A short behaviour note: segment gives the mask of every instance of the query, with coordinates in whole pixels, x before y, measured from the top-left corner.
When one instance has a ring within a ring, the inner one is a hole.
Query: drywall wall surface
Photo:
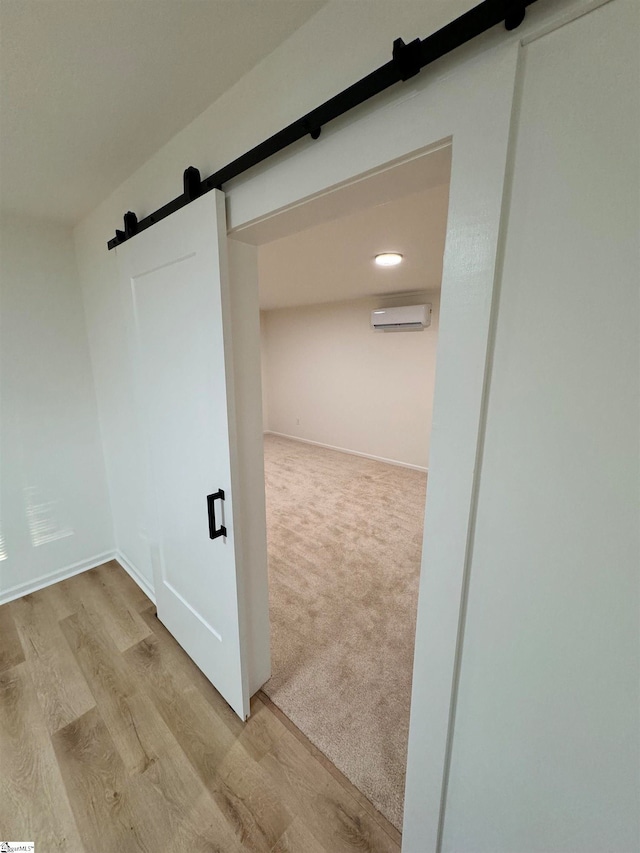
[[[96,389],[108,484],[110,492],[115,541],[119,557],[126,561],[127,568],[141,579],[146,589],[153,590],[153,577],[147,525],[146,487],[147,477],[147,454],[143,439],[143,430],[134,391],[133,360],[127,323],[131,317],[131,303],[123,297],[119,279],[115,252],[105,253],[97,260],[90,244],[76,238],[76,253],[83,289],[84,302]]]
[[[99,562],[113,550],[113,537],[86,329],[71,232],[59,225],[28,219],[2,219],[0,229],[0,601],[23,594],[74,571]]]
[[[270,431],[423,468],[428,467],[429,448],[438,330],[439,292],[433,292],[409,299],[396,299],[394,304],[430,302],[433,307],[432,324],[425,330],[387,333],[374,331],[370,326],[371,311],[387,305],[388,301],[373,298],[262,312],[266,332],[266,378]]]
[[[442,849],[447,851],[625,853],[639,850],[639,564],[640,309],[639,52],[640,7],[630,0],[617,0],[524,47],[514,170],[472,558],[467,616]]]
[[[260,311],[260,348],[261,370],[261,384],[263,427],[265,431],[269,430],[269,417],[267,387],[268,376],[267,359],[267,332],[265,312]]]

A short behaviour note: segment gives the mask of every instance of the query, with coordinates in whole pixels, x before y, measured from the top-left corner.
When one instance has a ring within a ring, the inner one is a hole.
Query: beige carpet
[[[426,485],[426,474],[269,435],[265,437],[265,457],[272,639],[272,677],[263,689],[273,701],[332,762],[354,783],[397,828],[401,829],[416,611]]]

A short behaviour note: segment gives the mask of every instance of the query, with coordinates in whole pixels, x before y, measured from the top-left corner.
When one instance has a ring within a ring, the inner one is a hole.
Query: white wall
[[[431,326],[419,332],[378,333],[371,330],[370,319],[372,309],[386,306],[390,302],[374,298],[273,310],[263,312],[265,371],[268,417],[267,430],[422,468],[428,467],[439,308],[439,292],[432,292],[408,299],[396,299],[393,304],[430,302],[434,306]]]
[[[100,562],[113,551],[113,536],[83,308],[70,230],[44,221],[2,219],[0,229],[0,601],[9,600],[72,572]]]
[[[640,304],[639,55],[640,7],[632,2],[614,2],[525,47],[513,177],[470,578],[468,608],[442,850],[543,853],[628,853],[639,850],[639,668]]]
[[[267,344],[267,334],[266,315],[264,311],[260,311],[260,347],[261,369],[262,418],[263,426],[264,430],[268,430],[270,421],[269,417],[268,396],[267,392],[268,384]]]

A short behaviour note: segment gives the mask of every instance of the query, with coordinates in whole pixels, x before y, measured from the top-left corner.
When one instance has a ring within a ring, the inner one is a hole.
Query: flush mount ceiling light
[[[394,252],[386,252],[384,253],[380,253],[375,256],[375,263],[379,266],[388,267],[397,265],[401,263],[403,259],[402,254]]]

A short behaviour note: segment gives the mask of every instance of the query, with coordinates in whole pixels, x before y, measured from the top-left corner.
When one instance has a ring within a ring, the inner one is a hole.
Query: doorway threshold
[[[324,767],[339,784],[389,837],[398,847],[399,852],[403,836],[398,830],[335,765],[326,757],[270,698],[262,689],[255,694],[260,700],[298,740],[315,760]]]

